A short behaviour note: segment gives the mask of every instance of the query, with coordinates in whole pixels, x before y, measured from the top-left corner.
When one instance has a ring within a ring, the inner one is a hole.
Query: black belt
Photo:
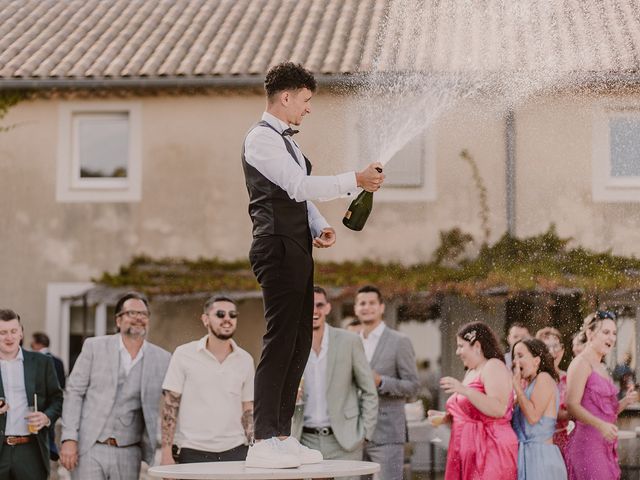
[[[333,430],[330,426],[326,427],[305,427],[307,426],[303,427],[303,431],[304,433],[308,433],[315,434],[323,436],[328,436],[333,434]]]

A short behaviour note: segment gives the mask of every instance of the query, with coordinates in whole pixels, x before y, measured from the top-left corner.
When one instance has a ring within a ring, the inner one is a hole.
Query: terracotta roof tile
[[[0,80],[27,79],[149,77],[206,77],[261,76],[271,65],[284,60],[298,61],[316,73],[337,74],[377,71],[473,72],[546,69],[554,71],[625,72],[640,70],[640,2],[634,0],[486,0],[479,2],[464,0],[43,0],[0,0]]]

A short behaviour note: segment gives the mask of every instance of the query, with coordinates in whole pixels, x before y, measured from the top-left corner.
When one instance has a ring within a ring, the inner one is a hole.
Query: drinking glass
[[[28,431],[32,434],[34,434],[38,433],[38,427],[36,423],[31,423],[30,419],[27,422]],[[35,406],[29,406],[28,409],[29,413],[32,413],[37,412]]]
[[[440,428],[443,424],[446,416],[446,412],[439,411],[433,410],[429,410],[428,415],[428,420],[434,428],[433,434],[434,434],[431,440],[432,443],[442,443],[442,439],[440,436]]]

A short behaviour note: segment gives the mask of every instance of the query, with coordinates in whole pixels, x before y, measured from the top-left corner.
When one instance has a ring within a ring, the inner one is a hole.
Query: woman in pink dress
[[[481,322],[472,322],[462,327],[456,336],[457,346],[456,352],[466,368],[467,372],[462,382],[452,377],[443,377],[440,383],[445,392],[453,394],[446,403],[446,414],[444,421],[451,424],[451,435],[447,458],[445,480],[516,480],[517,474],[518,440],[510,424],[514,400],[511,375],[505,365],[502,353],[495,335],[487,325]],[[440,418],[444,412],[429,411],[431,419]]]
[[[559,377],[558,386],[560,401],[556,424],[556,430],[553,437],[553,441],[559,448],[564,459],[566,455],[566,448],[568,441],[568,433],[567,429],[569,422],[569,416],[566,404],[566,383],[567,373],[561,370],[559,366],[564,354],[564,349],[562,340],[562,336],[556,328],[550,327],[545,327],[536,332],[536,338],[544,342],[553,358],[555,370]]]
[[[587,340],[585,348],[569,365],[567,380],[567,404],[569,412],[576,420],[576,427],[569,437],[566,453],[566,461],[569,480],[615,480],[620,478],[621,473],[618,465],[617,446],[617,428],[615,424],[619,412],[638,399],[638,394],[634,391],[629,392],[621,401],[617,401],[617,389],[601,361],[615,344],[617,335],[616,318],[612,312],[599,311],[586,317],[583,327]]]

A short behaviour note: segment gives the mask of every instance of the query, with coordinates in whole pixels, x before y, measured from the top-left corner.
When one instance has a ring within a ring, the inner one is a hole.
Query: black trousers
[[[219,462],[226,461],[245,461],[247,454],[248,446],[244,445],[240,445],[227,451],[219,452],[211,452],[188,448],[183,448],[179,449],[174,445],[172,449],[173,456],[175,461],[180,464],[187,463]]]
[[[45,466],[37,439],[34,438],[31,442],[13,446],[2,444],[0,451],[0,480],[45,480],[49,477],[48,465]]]
[[[305,248],[287,237],[272,236],[254,239],[249,256],[253,271],[262,289],[265,313],[266,326],[261,357],[255,373],[254,411],[255,439],[264,439],[276,436],[288,436],[291,432],[291,422],[294,412],[297,392],[310,351],[312,340],[313,293],[313,260],[311,254],[311,245]]]

